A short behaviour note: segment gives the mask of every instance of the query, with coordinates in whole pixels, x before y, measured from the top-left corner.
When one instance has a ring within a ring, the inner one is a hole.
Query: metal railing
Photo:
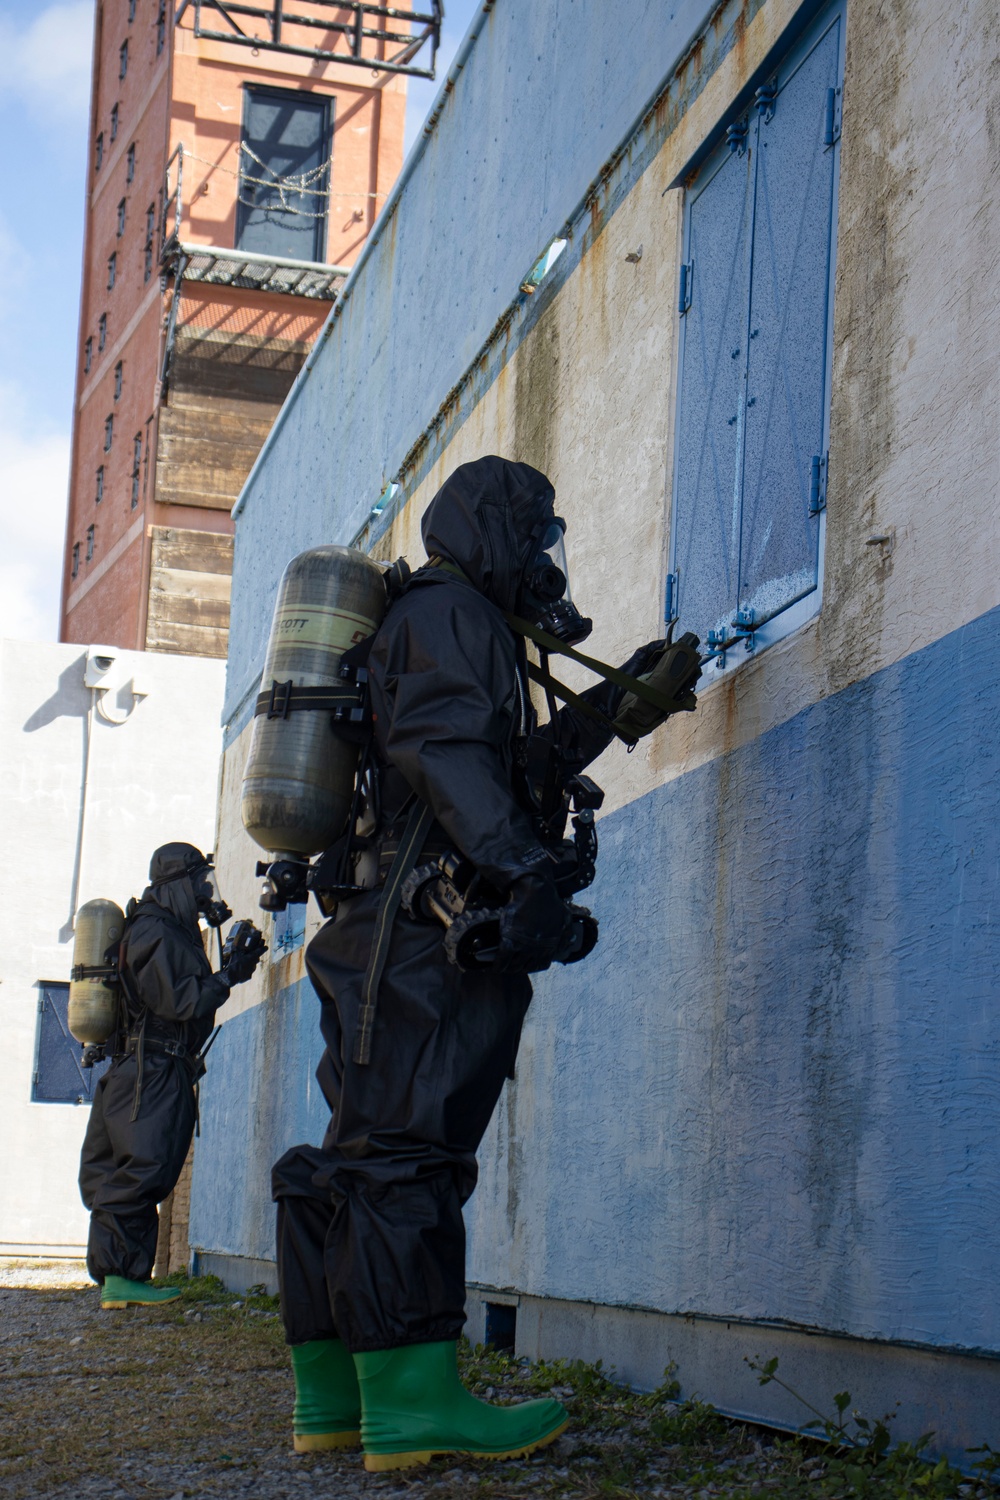
[[[442,24],[442,0],[430,0],[430,12],[403,9],[362,0],[300,0],[294,13],[286,8],[286,0],[273,0],[268,4],[251,4],[236,0],[181,0],[174,17],[176,26],[190,10],[196,37],[242,46],[369,68],[378,72],[399,73],[433,80]],[[307,46],[304,34],[318,30],[344,40],[347,47]],[[228,29],[213,29],[204,19],[207,11]],[[400,50],[389,56],[383,55],[386,48],[397,46]],[[430,51],[429,65],[420,61]]]

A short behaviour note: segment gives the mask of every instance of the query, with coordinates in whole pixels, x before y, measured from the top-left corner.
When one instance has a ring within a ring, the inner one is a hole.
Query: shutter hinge
[[[33,1085],[38,1086],[40,1079],[40,1074],[39,1070],[35,1070],[32,1076]]]
[[[736,614],[732,622],[732,632],[735,640],[743,640],[746,651],[751,654],[755,648],[754,631],[756,627],[755,614],[753,608],[742,608],[737,610]]]
[[[38,1000],[38,1014],[44,1014],[45,1009],[46,1005],[46,1001],[44,997]]]
[[[811,462],[811,470],[809,508],[809,513],[815,515],[824,510],[826,505],[827,469],[828,455],[813,455]]]
[[[830,87],[827,91],[824,136],[824,148],[831,148],[839,139],[841,134],[842,102],[842,87]]]
[[[664,617],[665,623],[670,624],[676,617],[677,587],[677,574],[673,572],[666,575],[665,588],[665,594]]]
[[[681,315],[685,314],[691,307],[693,275],[693,261],[681,264],[680,273],[678,303],[678,310]]]
[[[745,153],[747,145],[748,129],[748,123],[746,118],[735,122],[727,128],[725,139],[731,153],[741,155]]]
[[[767,123],[773,118],[777,92],[777,83],[772,80],[757,89],[754,98],[754,104],[763,123]]]

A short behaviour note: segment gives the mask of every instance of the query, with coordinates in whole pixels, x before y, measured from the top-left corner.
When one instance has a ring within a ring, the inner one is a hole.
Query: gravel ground
[[[292,1377],[273,1300],[262,1296],[232,1297],[210,1278],[184,1283],[183,1300],[155,1309],[101,1312],[97,1288],[66,1285],[66,1272],[16,1287],[18,1272],[7,1267],[0,1279],[0,1496],[17,1500],[198,1500],[202,1497],[252,1495],[257,1500],[348,1500],[354,1496],[446,1500],[520,1500],[527,1496],[614,1497],[802,1496],[935,1496],[996,1497],[1000,1490],[969,1482],[952,1470],[929,1486],[927,1466],[895,1463],[848,1473],[845,1464],[811,1444],[774,1438],[724,1421],[698,1402],[679,1402],[671,1386],[652,1396],[636,1396],[585,1365],[537,1365],[478,1350],[465,1356],[465,1377],[477,1394],[501,1400],[549,1391],[565,1400],[575,1420],[569,1432],[533,1460],[496,1463],[442,1460],[419,1470],[368,1476],[357,1454],[295,1456],[290,1445]]]

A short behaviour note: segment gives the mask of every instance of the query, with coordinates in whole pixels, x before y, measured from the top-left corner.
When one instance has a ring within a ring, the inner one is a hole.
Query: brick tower
[[[80,326],[60,639],[207,656],[226,656],[233,526],[229,513],[260,446],[401,166],[407,73],[431,77],[440,28],[440,2],[390,8],[357,0],[305,0],[252,4],[195,0],[97,0]]]

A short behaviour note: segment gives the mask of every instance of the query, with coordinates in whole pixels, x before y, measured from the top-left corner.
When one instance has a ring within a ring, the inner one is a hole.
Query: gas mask
[[[526,618],[566,645],[575,645],[587,638],[593,629],[592,620],[581,616],[572,601],[565,547],[565,522],[560,517],[551,517],[542,524],[532,541],[529,561],[526,568],[518,602],[519,609]]]
[[[190,876],[196,904],[199,914],[210,928],[219,928],[232,917],[232,911],[221,897],[217,883],[214,867],[208,864]]]

